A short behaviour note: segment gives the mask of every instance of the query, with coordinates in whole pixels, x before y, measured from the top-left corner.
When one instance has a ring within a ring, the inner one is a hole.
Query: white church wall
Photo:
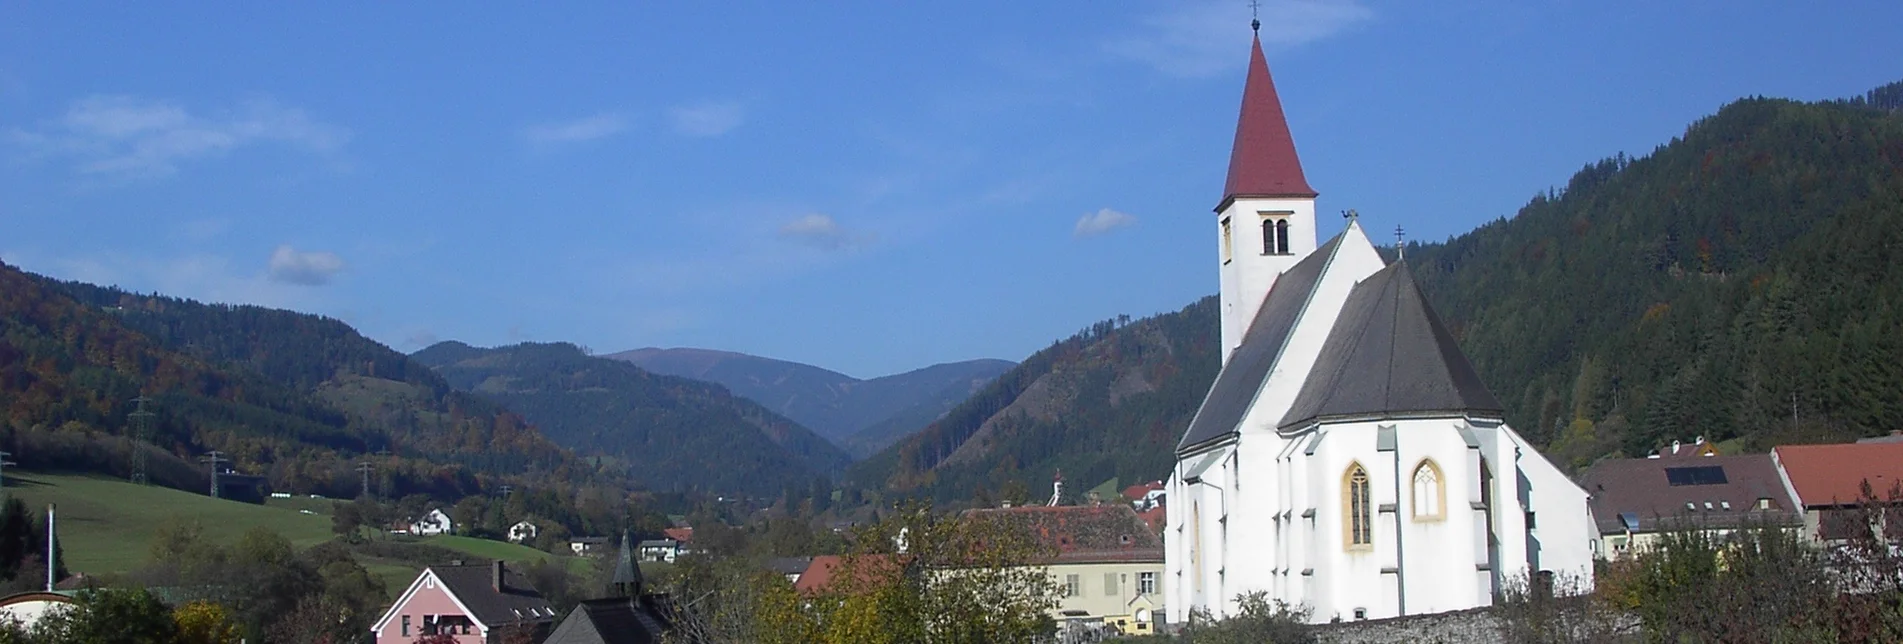
[[[1459,432],[1462,421],[1445,419],[1395,421],[1396,450],[1388,456],[1398,460],[1401,505],[1399,514],[1405,550],[1401,573],[1406,587],[1404,610],[1408,615],[1466,609],[1490,604],[1491,590],[1476,573],[1476,565],[1485,562],[1485,535],[1476,529],[1470,498],[1478,499],[1478,470],[1468,466],[1476,458]],[[1439,480],[1436,489],[1416,489],[1415,473],[1429,463]]]
[[[1395,568],[1392,514],[1380,509],[1395,503],[1391,461],[1376,456],[1376,426],[1370,422],[1321,427],[1322,438],[1307,461],[1307,502],[1317,511],[1309,552],[1313,562],[1315,588],[1309,599],[1313,621],[1354,620],[1357,608],[1366,619],[1397,616],[1399,610],[1394,592],[1382,592],[1385,583],[1383,570]],[[1351,548],[1347,531],[1347,506],[1344,481],[1351,464],[1359,463],[1370,477],[1370,518],[1372,522],[1372,545]]]
[[[1217,218],[1219,244],[1228,244],[1228,249],[1218,248],[1224,259],[1221,270],[1222,320],[1223,361],[1238,346],[1277,277],[1315,249],[1317,245],[1314,199],[1308,198],[1273,199],[1237,198]],[[1285,218],[1289,223],[1289,252],[1285,254],[1264,253],[1262,223],[1266,217]],[[1230,228],[1226,235],[1221,228],[1226,220]]]
[[[1590,590],[1592,581],[1593,541],[1597,534],[1590,512],[1587,493],[1509,427],[1502,425],[1497,429],[1502,436],[1519,447],[1519,469],[1527,480],[1530,491],[1529,510],[1533,513],[1535,526],[1532,530],[1539,543],[1539,568],[1584,585],[1580,590]]]

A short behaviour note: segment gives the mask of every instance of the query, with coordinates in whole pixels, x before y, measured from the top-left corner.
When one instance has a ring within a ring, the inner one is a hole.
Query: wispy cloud
[[[1224,0],[1168,3],[1167,9],[1144,19],[1138,32],[1109,41],[1105,48],[1115,56],[1147,64],[1168,75],[1203,78],[1243,64],[1246,59],[1237,52],[1248,42],[1246,4]],[[1266,48],[1289,48],[1325,39],[1373,17],[1373,12],[1358,0],[1268,0],[1260,6],[1261,38]]]
[[[1136,224],[1137,220],[1135,216],[1108,208],[1104,208],[1094,213],[1088,213],[1079,218],[1074,227],[1073,236],[1077,238],[1092,237],[1102,235],[1116,229]]]
[[[831,216],[818,213],[812,213],[797,218],[781,226],[778,233],[781,238],[814,248],[827,251],[843,251],[855,249],[874,241],[875,235],[851,231],[838,224]]]
[[[334,253],[318,251],[299,251],[288,245],[281,245],[273,253],[269,261],[267,274],[272,281],[308,286],[327,285],[334,276],[345,268],[345,262]]]
[[[740,126],[745,119],[745,109],[737,103],[727,102],[709,102],[689,105],[678,106],[669,111],[674,128],[678,133],[689,136],[708,137],[722,135]]]
[[[629,124],[627,117],[617,113],[607,112],[579,119],[539,124],[527,128],[523,133],[524,138],[531,143],[544,145],[549,144],[586,142],[618,135],[628,130]]]
[[[265,99],[247,101],[230,108],[197,115],[175,102],[126,96],[95,96],[75,101],[61,118],[34,129],[13,129],[5,133],[6,141],[36,157],[69,159],[75,163],[75,170],[89,176],[150,177],[174,174],[183,163],[225,154],[251,145],[274,144],[315,152],[327,152],[339,148],[350,138],[347,129],[317,121],[302,110]]]

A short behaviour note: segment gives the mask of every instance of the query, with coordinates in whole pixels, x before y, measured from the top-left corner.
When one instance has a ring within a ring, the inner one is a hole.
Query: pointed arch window
[[[1443,476],[1437,465],[1430,459],[1421,462],[1414,471],[1412,478],[1412,503],[1413,515],[1416,520],[1437,520],[1445,517],[1445,485]]]
[[[1352,463],[1344,475],[1343,480],[1344,525],[1345,533],[1344,546],[1350,550],[1367,549],[1372,547],[1372,535],[1373,523],[1370,479],[1365,469],[1359,463]]]

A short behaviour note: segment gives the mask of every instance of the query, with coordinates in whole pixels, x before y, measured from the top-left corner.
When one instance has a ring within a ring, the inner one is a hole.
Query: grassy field
[[[125,572],[145,563],[155,530],[166,520],[174,517],[200,521],[208,537],[226,543],[235,542],[244,531],[256,526],[269,527],[303,548],[332,538],[328,516],[303,514],[298,511],[210,498],[204,495],[155,486],[134,485],[120,480],[78,475],[32,473],[9,470],[5,482],[5,492],[23,499],[35,512],[43,512],[47,503],[57,504],[58,533],[68,568],[74,572],[103,573]]]

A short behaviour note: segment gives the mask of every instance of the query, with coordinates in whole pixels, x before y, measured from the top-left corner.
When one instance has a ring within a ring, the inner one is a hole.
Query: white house
[[[1225,191],[1216,211],[1222,354],[1220,373],[1180,442],[1166,494],[1164,605],[1172,623],[1201,608],[1219,617],[1234,613],[1237,596],[1254,591],[1311,609],[1313,621],[1368,619],[1449,611],[1489,605],[1496,591],[1514,579],[1551,571],[1589,585],[1594,530],[1586,494],[1504,423],[1502,410],[1423,296],[1405,260],[1387,264],[1351,215],[1340,233],[1319,244],[1314,191],[1306,181],[1258,40],[1252,52]]]
[[[518,522],[510,527],[507,534],[508,540],[513,543],[521,543],[535,539],[539,532],[539,528],[528,520]]]
[[[453,533],[453,524],[449,517],[440,509],[433,509],[428,513],[410,524],[408,531],[411,535],[423,536],[449,534]]]
[[[662,562],[673,563],[682,551],[681,543],[672,539],[658,539],[656,540],[644,540],[639,543],[639,555],[642,561],[653,562]]]

